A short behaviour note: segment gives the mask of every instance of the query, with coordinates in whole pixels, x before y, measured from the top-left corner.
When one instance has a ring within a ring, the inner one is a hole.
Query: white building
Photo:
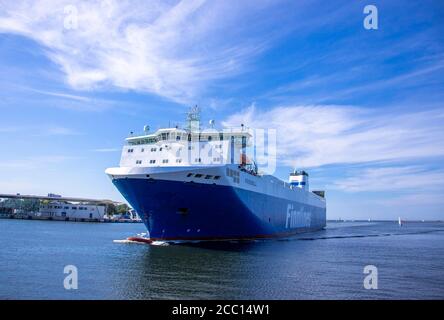
[[[40,205],[40,209],[35,215],[43,219],[65,220],[82,221],[99,221],[103,220],[105,212],[105,206],[103,205],[79,204],[65,203],[57,201],[52,201],[49,203]]]

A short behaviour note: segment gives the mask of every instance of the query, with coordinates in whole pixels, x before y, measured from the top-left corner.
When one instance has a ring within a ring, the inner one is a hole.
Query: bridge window
[[[169,138],[169,132],[165,132],[167,133],[161,133],[161,140],[168,140]]]
[[[196,179],[197,178],[201,178],[202,176],[202,174],[195,174]]]
[[[162,163],[168,163],[168,159],[164,159],[163,158]]]

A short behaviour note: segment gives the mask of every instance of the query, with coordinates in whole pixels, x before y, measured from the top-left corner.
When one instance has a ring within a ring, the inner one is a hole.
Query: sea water
[[[408,222],[401,227],[396,222],[329,222],[325,230],[285,239],[244,242],[190,243],[161,246],[112,242],[146,231],[143,224],[107,223],[86,223],[43,221],[13,220],[1,219],[0,224],[0,299],[7,299],[444,299],[444,223]],[[67,289],[65,285],[66,276],[73,276],[64,272],[66,266],[74,266],[76,270],[77,289]],[[365,288],[366,276],[376,277],[377,288]],[[363,272],[366,266],[374,266],[377,272],[370,275]]]

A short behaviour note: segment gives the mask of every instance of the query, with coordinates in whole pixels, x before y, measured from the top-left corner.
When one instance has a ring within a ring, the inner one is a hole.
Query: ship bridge
[[[203,165],[246,164],[249,162],[246,156],[246,148],[251,146],[252,131],[244,125],[218,130],[214,129],[214,120],[210,121],[211,128],[202,129],[200,125],[200,117],[193,113],[188,119],[188,125],[184,128],[180,128],[179,126],[159,129],[151,133],[148,125],[144,127],[144,133],[140,134],[131,133],[126,139],[126,143],[123,148],[120,163],[120,167],[179,166]]]
[[[156,144],[160,142],[180,142],[185,141],[194,142],[198,141],[201,142],[222,141],[231,139],[233,137],[237,143],[241,143],[243,137],[245,137],[247,141],[247,145],[250,145],[250,139],[252,136],[250,129],[243,126],[240,127],[226,128],[220,131],[213,129],[208,129],[196,131],[191,131],[187,129],[182,129],[177,127],[173,128],[166,128],[160,129],[153,133],[147,133],[136,135],[132,132],[126,139],[127,145],[143,145]]]

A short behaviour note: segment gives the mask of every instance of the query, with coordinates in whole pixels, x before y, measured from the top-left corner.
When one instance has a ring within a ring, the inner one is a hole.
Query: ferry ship
[[[246,150],[252,147],[252,131],[242,124],[239,128],[226,128],[220,131],[214,129],[214,120],[210,121],[211,128],[200,128],[200,109],[194,108],[188,113],[187,124],[184,128],[177,126],[170,128],[164,128],[151,132],[149,127],[145,125],[143,134],[130,134],[123,148],[119,167],[107,168],[106,173],[123,196],[137,212],[146,226],[151,240],[229,240],[285,237],[298,233],[319,230],[326,226],[326,202],[323,191],[309,191],[308,174],[304,171],[296,170],[289,175],[289,181],[285,182],[272,175],[259,172],[255,160],[249,160]]]

